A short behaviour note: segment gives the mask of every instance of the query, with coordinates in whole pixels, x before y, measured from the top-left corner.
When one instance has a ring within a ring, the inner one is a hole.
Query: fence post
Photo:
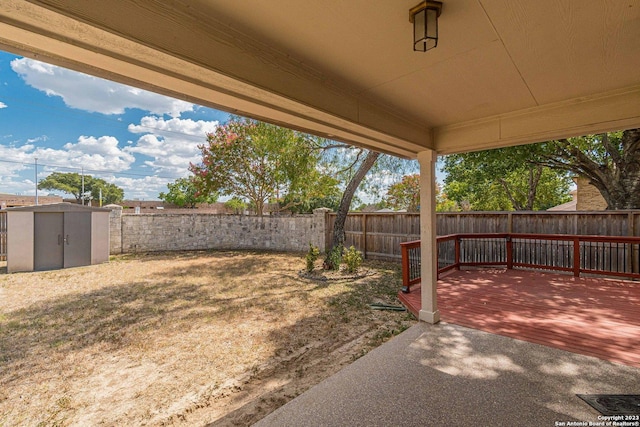
[[[367,213],[363,213],[362,220],[363,240],[363,249],[362,247],[363,258],[366,259],[367,257],[366,249],[367,247]]]
[[[454,243],[455,256],[454,263],[456,270],[460,270],[460,241],[459,237],[456,237]]]
[[[410,282],[410,275],[409,256],[408,249],[405,245],[401,245],[401,258],[402,268],[401,266],[402,274],[402,279],[403,283],[402,292],[408,293],[410,289],[409,280]]]
[[[330,247],[334,220],[331,218],[335,218],[332,213],[328,210],[326,211],[325,212],[325,247],[323,252],[325,252],[328,250],[326,249]]]
[[[578,237],[573,238],[573,246],[574,244],[573,253],[573,273],[574,277],[579,277],[580,275],[580,241]]]
[[[513,269],[513,244],[512,239],[510,234],[509,233],[506,237],[506,245],[507,269]]]

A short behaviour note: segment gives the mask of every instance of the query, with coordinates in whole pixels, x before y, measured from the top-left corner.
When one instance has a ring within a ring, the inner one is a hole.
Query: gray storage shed
[[[109,219],[110,209],[83,206],[69,203],[59,203],[55,204],[12,208],[7,209],[7,272],[50,270],[101,263],[109,261]]]

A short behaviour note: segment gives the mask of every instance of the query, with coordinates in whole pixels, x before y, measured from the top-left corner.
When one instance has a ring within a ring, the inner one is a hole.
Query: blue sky
[[[80,172],[83,167],[86,173],[123,187],[127,199],[157,199],[159,191],[166,191],[166,184],[188,174],[188,162],[197,162],[200,156],[197,146],[205,141],[207,132],[212,132],[218,124],[227,120],[227,113],[177,100],[0,51],[0,193],[35,195],[35,157],[38,163],[38,180],[42,179],[53,172]]]
[[[207,134],[229,118],[227,113],[167,97],[0,51],[0,193],[35,195],[35,158],[38,164],[38,181],[53,172],[80,172],[103,179],[124,189],[126,199],[157,200],[159,192],[167,191],[167,183],[189,174],[188,167],[190,162],[199,162],[200,156],[197,146],[205,142]],[[380,173],[377,179],[387,185],[401,177]],[[384,192],[376,196],[361,194],[362,200],[379,199]],[[39,195],[46,195],[49,191],[40,191]]]

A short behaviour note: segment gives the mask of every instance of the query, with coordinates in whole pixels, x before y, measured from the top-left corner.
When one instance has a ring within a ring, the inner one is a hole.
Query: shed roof
[[[89,212],[110,212],[112,209],[105,208],[85,206],[64,202],[55,204],[24,206],[11,208],[7,208],[6,211],[18,212]]]

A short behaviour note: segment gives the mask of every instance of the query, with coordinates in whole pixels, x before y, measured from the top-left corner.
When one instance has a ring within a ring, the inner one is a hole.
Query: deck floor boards
[[[577,278],[567,275],[516,270],[465,270],[450,273],[438,281],[438,307],[442,321],[485,331],[632,366],[640,367],[640,282],[594,278]],[[419,284],[408,294],[398,293],[401,300],[416,316],[421,306]]]

